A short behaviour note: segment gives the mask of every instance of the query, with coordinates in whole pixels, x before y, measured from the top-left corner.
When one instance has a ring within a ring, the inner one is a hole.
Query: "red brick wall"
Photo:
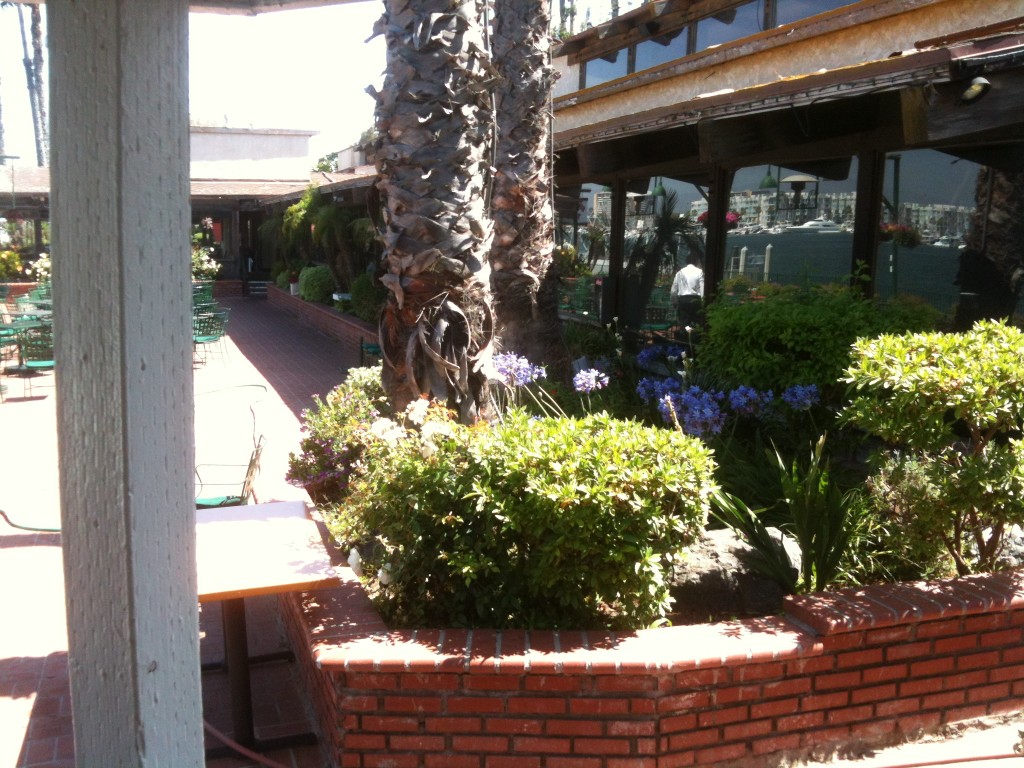
[[[332,308],[324,305],[307,302],[300,298],[280,289],[273,285],[268,285],[267,290],[268,302],[283,309],[311,327],[342,342],[347,350],[355,357],[359,357],[361,341],[376,342],[378,335],[377,328],[350,315],[344,315]]]
[[[239,297],[243,295],[243,281],[239,280],[216,280],[213,284],[213,294],[215,298],[234,297]]]
[[[348,580],[343,587],[283,600],[297,651],[308,648],[305,671],[336,766],[360,768],[379,765],[490,768],[666,768],[695,765],[764,766],[820,748],[855,743],[888,744],[947,723],[1024,710],[1024,573],[985,575],[928,584],[906,584],[789,598],[783,616],[715,624],[639,631],[630,633],[454,630],[387,631],[348,569],[342,569]]]

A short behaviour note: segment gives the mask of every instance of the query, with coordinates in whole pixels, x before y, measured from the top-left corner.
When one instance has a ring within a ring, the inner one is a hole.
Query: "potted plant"
[[[289,272],[289,288],[291,296],[299,296],[299,273],[296,269]]]

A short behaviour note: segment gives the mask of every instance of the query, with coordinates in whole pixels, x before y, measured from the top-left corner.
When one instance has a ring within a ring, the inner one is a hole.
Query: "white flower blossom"
[[[421,398],[410,403],[406,409],[407,417],[412,424],[422,425],[426,418],[429,407],[429,400]]]
[[[380,418],[373,423],[370,428],[370,433],[376,437],[386,442],[391,445],[396,445],[401,439],[405,437],[405,430],[391,419],[385,418]]]

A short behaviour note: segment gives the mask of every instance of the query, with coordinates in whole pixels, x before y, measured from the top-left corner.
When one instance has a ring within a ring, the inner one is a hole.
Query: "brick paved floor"
[[[324,394],[342,379],[347,366],[356,364],[336,341],[300,325],[287,314],[258,299],[228,299],[221,302],[231,308],[227,357],[212,357],[194,373],[197,408],[197,460],[224,460],[229,451],[246,458],[252,447],[238,439],[238,424],[252,424],[248,404],[255,399],[256,426],[268,439],[256,488],[259,501],[304,498],[303,492],[283,482],[289,452],[298,449],[299,416],[314,394]],[[15,529],[0,520],[0,747],[0,766],[20,768],[74,768],[73,743],[68,686],[67,651],[60,533],[37,533]],[[24,396],[22,380],[0,375],[8,399],[0,405],[0,506],[16,524],[34,527],[59,527],[55,402],[52,375],[38,381],[30,400]],[[291,665],[279,661],[254,668],[253,683],[257,735],[264,738],[311,729],[305,693],[296,685]],[[246,601],[252,653],[264,653],[285,647],[274,597]],[[225,674],[217,671],[203,674],[204,715],[215,728],[230,731]],[[200,623],[202,660],[215,660],[222,652],[218,604],[202,607]],[[267,755],[290,768],[323,768],[325,762],[318,747],[304,747]],[[208,768],[247,768],[256,764],[249,759],[223,758],[207,762]]]

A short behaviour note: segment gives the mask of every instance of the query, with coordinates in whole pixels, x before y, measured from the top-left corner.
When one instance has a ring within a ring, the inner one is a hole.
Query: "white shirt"
[[[674,279],[670,290],[670,294],[673,299],[682,296],[694,296],[703,297],[704,279],[703,270],[699,267],[693,264],[688,264],[677,272]]]

